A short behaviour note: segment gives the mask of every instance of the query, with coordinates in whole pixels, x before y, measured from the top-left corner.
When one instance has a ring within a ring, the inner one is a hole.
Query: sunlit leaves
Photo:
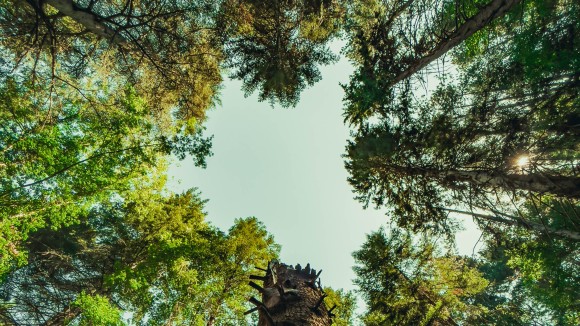
[[[58,228],[75,222],[79,213],[91,207],[92,203],[129,188],[130,180],[150,172],[155,166],[163,162],[163,156],[172,153],[184,159],[185,153],[192,154],[198,164],[204,165],[205,156],[210,155],[211,143],[202,137],[200,128],[193,136],[179,132],[168,133],[156,127],[148,104],[131,86],[119,92],[103,87],[83,94],[69,93],[69,97],[57,97],[52,92],[52,88],[66,93],[66,85],[57,83],[45,88],[24,83],[19,84],[16,79],[9,78],[0,90],[1,104],[0,163],[2,167],[0,174],[0,209],[2,236],[2,274],[12,265],[13,257],[21,262],[26,252],[18,248],[30,232],[43,227]]]
[[[170,323],[205,324],[212,319],[216,325],[246,324],[244,313],[248,308],[247,298],[252,290],[247,284],[249,273],[253,272],[255,266],[266,266],[267,262],[277,256],[279,247],[256,218],[237,219],[228,233],[221,232],[204,221],[203,202],[194,189],[180,195],[162,195],[158,187],[163,184],[153,179],[136,185],[135,189],[124,196],[100,202],[91,208],[88,215],[77,216],[77,224],[55,230],[42,230],[32,233],[26,247],[30,253],[28,265],[13,271],[0,288],[3,302],[15,306],[0,315],[17,320],[19,324],[29,324],[35,321],[66,316],[75,323],[115,323],[115,311],[122,310],[124,318],[136,324],[159,325]],[[36,308],[43,302],[43,309]],[[78,307],[69,311],[68,306]]]

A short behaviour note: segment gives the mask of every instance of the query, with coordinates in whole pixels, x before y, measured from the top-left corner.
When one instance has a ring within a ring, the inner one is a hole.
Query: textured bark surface
[[[263,294],[261,303],[252,297],[249,301],[255,304],[259,313],[259,321],[258,326],[326,326],[332,324],[332,313],[328,309],[324,302],[325,295],[318,279],[319,274],[307,264],[303,269],[299,264],[295,266],[287,265],[272,261],[269,265],[265,276],[254,276],[253,279],[263,279],[263,288],[255,284],[251,285]]]
[[[580,198],[580,177],[574,176],[567,176],[551,175],[544,173],[528,173],[524,174],[508,173],[503,173],[484,170],[443,170],[431,168],[427,168],[409,167],[380,162],[379,173],[395,173],[408,176],[422,176],[440,181],[444,183],[455,182],[465,182],[483,188],[493,188],[516,189],[539,193],[550,193],[559,196],[571,198]]]
[[[488,215],[475,213],[452,209],[444,209],[449,212],[473,216],[478,219],[484,219],[490,221],[502,223],[508,225],[520,226],[527,229],[558,236],[580,241],[580,233],[568,230],[562,230],[551,228],[543,224],[531,221],[526,220],[517,216],[513,216],[505,214],[504,213],[502,217],[499,212],[495,215]]]

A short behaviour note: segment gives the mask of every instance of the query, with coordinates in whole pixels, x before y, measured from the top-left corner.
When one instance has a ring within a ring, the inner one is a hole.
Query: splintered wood
[[[264,276],[252,275],[250,279],[263,281],[263,287],[251,281],[250,285],[263,295],[261,301],[253,297],[248,300],[257,307],[246,313],[259,312],[259,326],[328,326],[332,324],[332,308],[330,312],[324,302],[325,294],[320,284],[319,276],[321,271],[317,272],[308,264],[303,268],[299,263],[295,266],[274,262],[270,262]]]

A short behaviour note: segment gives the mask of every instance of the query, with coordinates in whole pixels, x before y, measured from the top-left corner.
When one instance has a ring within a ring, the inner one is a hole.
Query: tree
[[[260,292],[262,297],[261,301],[252,296],[249,300],[255,307],[245,313],[259,312],[259,320],[257,325],[263,326],[284,325],[290,324],[299,326],[318,325],[332,325],[332,318],[337,316],[333,312],[336,306],[328,307],[324,300],[329,294],[322,289],[319,278],[321,271],[316,272],[308,263],[304,268],[299,264],[293,266],[280,263],[272,260],[268,265],[265,276],[254,275],[249,278],[263,281],[263,287],[251,281],[250,285]],[[341,297],[341,292],[331,291],[332,300],[345,303],[339,310],[338,322],[344,324],[350,319],[353,307],[353,298],[348,296]]]
[[[284,105],[294,105],[302,89],[320,79],[317,65],[330,63],[334,57],[324,45],[338,32],[342,9],[338,1],[303,2],[275,1],[268,3],[248,1],[150,1],[144,2],[126,1],[23,0],[15,2],[6,1],[1,4],[0,21],[5,31],[1,46],[6,55],[3,64],[6,72],[15,71],[32,77],[35,82],[49,83],[53,80],[65,81],[69,86],[67,92],[60,92],[58,96],[66,96],[69,90],[83,92],[91,88],[87,83],[105,83],[119,87],[130,84],[150,103],[156,103],[151,112],[163,123],[176,117],[181,126],[193,134],[196,124],[204,120],[206,110],[216,104],[223,65],[237,68],[233,75],[244,81],[246,93],[260,87],[262,99],[278,100]]]
[[[577,264],[573,263],[577,242],[566,239],[555,239],[545,235],[537,236],[521,229],[505,228],[487,224],[486,245],[477,257],[462,257],[454,254],[451,248],[443,249],[432,236],[424,233],[415,235],[398,228],[390,228],[388,233],[382,229],[367,236],[367,240],[361,249],[353,254],[356,262],[355,271],[358,277],[355,281],[368,307],[363,319],[366,325],[456,325],[460,324],[477,325],[576,325],[580,310],[577,305],[578,295],[573,289],[577,288],[578,272]]]
[[[321,76],[317,66],[333,62],[336,58],[325,45],[338,33],[342,16],[342,0],[302,1],[273,0],[265,1],[246,0],[248,1],[225,1],[224,5],[225,19],[229,18],[225,30],[232,30],[225,36],[230,38],[225,41],[228,67],[233,70],[232,77],[242,80],[244,84],[243,89],[246,95],[259,90],[259,100],[278,101],[284,106],[294,106],[298,102],[300,93],[307,85],[311,85],[320,80]]]
[[[345,120],[354,126],[363,123],[368,116],[390,112],[389,104],[397,95],[423,76],[432,84],[434,75],[445,75],[455,70],[451,63],[462,64],[475,61],[486,62],[479,68],[501,67],[490,76],[497,78],[512,78],[525,83],[530,76],[529,72],[539,72],[537,68],[542,67],[552,69],[551,74],[557,76],[556,71],[568,66],[568,72],[574,74],[574,60],[568,60],[567,54],[575,58],[574,47],[575,29],[572,25],[577,13],[574,3],[563,1],[533,1],[516,5],[510,12],[487,10],[494,6],[499,6],[506,10],[518,1],[363,1],[352,6],[348,15],[350,19],[346,26],[351,42],[347,52],[358,68],[345,88]],[[466,28],[470,33],[458,32],[474,22],[466,17],[475,17],[485,13],[493,15],[503,13],[504,17]],[[429,69],[421,69],[432,59],[449,53],[447,59]],[[514,69],[525,67],[527,78],[516,76],[525,70]],[[469,77],[485,75],[478,71],[471,71]],[[541,46],[533,47],[537,40],[542,40]],[[539,82],[528,85],[541,85]],[[512,64],[522,63],[519,67]],[[463,35],[456,40],[456,35]]]
[[[435,242],[426,237],[417,240],[409,233],[393,227],[388,234],[382,229],[367,236],[367,240],[361,249],[353,254],[357,265],[354,269],[357,276],[355,283],[367,304],[368,310],[363,319],[366,325],[460,325],[478,317],[486,312],[481,304],[472,302],[474,298],[488,286],[488,282],[477,269],[473,267],[469,260],[448,254],[440,255]]]
[[[397,83],[409,77],[423,68],[471,36],[476,32],[486,26],[495,19],[503,15],[519,2],[519,0],[493,0],[480,9],[476,14],[468,18],[459,27],[456,19],[456,28],[442,33],[446,36],[441,40],[431,49],[421,57],[415,59],[402,71],[397,74],[394,79],[390,82],[390,86],[394,86]],[[458,8],[458,1],[454,5]],[[457,11],[455,14],[458,15]]]
[[[203,138],[199,128],[194,135],[181,132],[167,133],[156,128],[154,120],[148,112],[150,106],[130,86],[119,92],[103,87],[97,88],[93,94],[77,95],[63,98],[51,96],[49,88],[61,88],[60,82],[46,88],[28,82],[23,84],[14,79],[8,79],[0,88],[0,166],[0,235],[0,276],[16,265],[24,262],[26,254],[21,245],[27,238],[28,233],[48,226],[55,228],[75,223],[78,216],[96,202],[130,187],[130,180],[153,170],[156,165],[163,165],[163,155],[173,154],[183,158],[188,154],[194,155],[197,164],[203,166],[211,147],[209,140]]]
[[[380,112],[391,96],[396,93],[395,86],[402,81],[407,81],[417,73],[480,30],[489,27],[490,23],[504,15],[518,4],[518,0],[470,1],[411,0],[375,1],[356,1],[349,9],[349,21],[346,26],[350,42],[347,51],[348,55],[358,66],[348,85],[344,85],[346,108],[345,112],[346,120],[351,124],[361,124],[366,116]]]
[[[7,69],[32,76],[31,80],[42,84],[57,80],[64,82],[70,87],[59,96],[67,96],[68,92],[89,90],[88,80],[93,84],[105,83],[113,87],[124,87],[129,83],[149,103],[156,103],[150,110],[160,119],[167,121],[175,111],[184,125],[189,125],[188,130],[193,132],[193,123],[203,121],[207,107],[212,106],[221,79],[219,66],[222,59],[221,49],[213,30],[217,4],[210,1],[149,1],[145,2],[125,1],[87,1],[59,0],[41,1],[32,0],[28,1],[3,1],[0,22],[4,27],[2,46],[5,56],[4,65]]]
[[[440,84],[426,97],[418,97],[416,87],[407,82],[397,93],[386,92],[375,112],[381,114],[371,123],[362,123],[349,144],[346,165],[351,175],[350,181],[363,202],[373,201],[378,205],[386,204],[394,210],[402,226],[431,228],[446,221],[449,209],[482,213],[477,218],[519,216],[518,210],[528,200],[543,202],[540,198],[554,196],[577,201],[580,182],[577,176],[578,147],[577,132],[579,86],[576,42],[579,33],[567,32],[577,30],[578,7],[574,5],[560,7],[557,1],[539,4],[527,3],[522,9],[525,20],[505,16],[505,23],[492,24],[464,42],[453,54],[458,70],[454,75],[443,75]],[[357,119],[370,119],[364,107],[370,107],[372,99],[361,98],[356,104]],[[505,36],[504,29],[510,27],[510,36]],[[510,223],[522,224],[512,218]],[[351,112],[347,105],[347,119]]]
[[[490,224],[486,224],[488,233],[485,238],[486,246],[481,253],[482,260],[480,269],[493,278],[498,290],[494,292],[498,294],[510,289],[513,293],[505,295],[514,303],[523,305],[518,310],[528,310],[533,311],[526,302],[533,302],[532,306],[537,306],[539,311],[535,311],[536,316],[530,316],[530,320],[544,320],[546,324],[571,325],[577,324],[580,318],[579,294],[572,289],[579,287],[580,277],[580,270],[577,257],[579,242],[575,240],[559,237],[555,237],[549,234],[540,234],[523,229],[517,229]],[[564,224],[578,224],[579,216],[578,204],[572,205],[553,200],[549,200],[540,210],[536,209],[530,204],[524,214],[529,220],[538,220],[547,225],[547,227]]]
[[[352,176],[348,180],[354,187],[359,199],[366,205],[371,201],[378,206],[386,205],[392,209],[401,226],[408,226],[414,228],[438,228],[449,229],[445,224],[449,212],[463,212],[468,209],[473,217],[532,228],[538,231],[549,231],[553,234],[575,238],[577,230],[570,224],[568,229],[547,229],[541,224],[527,223],[518,210],[526,198],[542,205],[541,197],[560,197],[576,201],[579,182],[573,171],[574,165],[563,165],[561,169],[542,170],[550,167],[542,164],[541,157],[549,158],[552,154],[541,147],[535,152],[528,148],[527,154],[538,159],[539,165],[532,165],[524,170],[516,164],[518,150],[501,153],[502,144],[494,137],[476,143],[471,136],[478,131],[471,128],[453,126],[459,121],[438,117],[430,118],[426,115],[421,115],[409,120],[407,124],[393,127],[387,124],[361,129],[353,141],[349,142],[346,166]],[[554,147],[555,155],[562,148]],[[550,132],[543,132],[543,136],[550,136]],[[520,147],[512,142],[507,145]],[[466,209],[448,208],[461,206]],[[511,205],[513,214],[507,210]]]
[[[335,290],[329,287],[324,287],[323,291],[327,296],[324,303],[331,309],[334,316],[332,320],[332,325],[339,326],[347,326],[354,325],[355,315],[355,309],[357,304],[355,294],[353,291],[346,291],[341,289]]]
[[[79,218],[79,223],[55,230],[43,229],[30,235],[27,246],[30,253],[28,265],[12,272],[1,286],[2,306],[6,307],[0,314],[5,321],[14,325],[59,324],[69,321],[82,324],[84,320],[112,320],[111,311],[128,312],[132,323],[145,324],[187,323],[214,325],[245,324],[243,313],[249,307],[245,301],[251,288],[247,285],[249,271],[275,257],[280,248],[256,218],[238,219],[227,235],[204,222],[203,202],[193,190],[180,195],[164,196],[154,190],[158,185],[141,184],[141,188],[124,197],[102,202],[91,210],[89,214]]]

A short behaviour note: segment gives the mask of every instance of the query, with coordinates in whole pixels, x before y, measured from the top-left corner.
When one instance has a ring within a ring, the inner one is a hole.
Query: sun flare
[[[528,165],[530,161],[529,156],[525,155],[520,155],[516,160],[516,166],[523,168],[527,166]]]

